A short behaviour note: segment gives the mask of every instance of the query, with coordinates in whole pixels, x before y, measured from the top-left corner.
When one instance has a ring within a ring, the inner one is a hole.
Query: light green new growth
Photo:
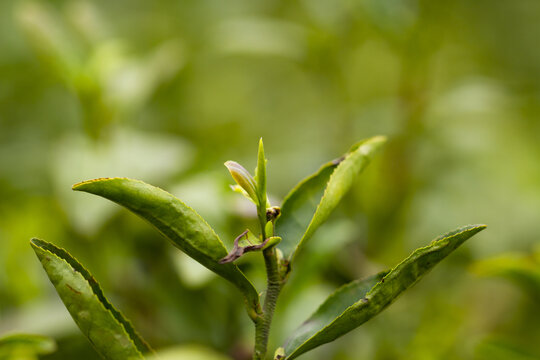
[[[266,239],[268,236],[272,236],[274,234],[267,234],[266,232],[267,214],[266,216],[267,208],[271,205],[268,203],[266,189],[267,185],[266,170],[266,161],[263,144],[262,137],[259,142],[258,153],[258,158],[257,165],[255,173],[255,179],[257,183],[258,204],[257,209],[257,213],[259,220],[261,231],[261,235],[262,239]]]
[[[263,144],[262,137],[259,142],[258,155],[258,160],[256,169],[255,174],[255,178],[257,185],[257,192],[259,203],[259,208],[265,212],[269,204],[267,204],[267,200],[266,185],[267,181],[266,176],[266,162]]]
[[[259,198],[259,194],[258,194],[256,181],[246,169],[238,163],[234,161],[228,161],[224,163],[227,168],[235,181],[238,185],[253,202],[258,206],[260,205]]]

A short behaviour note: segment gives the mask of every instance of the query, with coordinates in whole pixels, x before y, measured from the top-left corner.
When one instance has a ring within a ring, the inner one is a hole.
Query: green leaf
[[[259,142],[258,155],[258,160],[256,169],[255,174],[255,178],[257,185],[257,190],[259,201],[259,206],[263,214],[266,219],[267,198],[267,194],[266,193],[267,189],[266,180],[266,162],[262,137]]]
[[[334,340],[359,326],[379,313],[389,305],[404,291],[413,285],[432,268],[470,237],[484,229],[486,225],[470,225],[458,229],[437,238],[428,246],[415,250],[412,254],[391,270],[362,281],[356,282],[346,285],[338,290],[325,301],[316,312],[290,336],[285,347],[286,359],[293,359],[306,352],[316,347]]]
[[[286,345],[287,352],[292,354],[294,349],[303,344],[304,341],[317,333],[326,326],[331,323],[353,304],[364,297],[389,271],[386,271],[364,279],[354,281],[341,287],[331,295],[325,301],[308,320],[303,323],[294,333],[289,339]]]
[[[197,261],[212,271],[228,280],[237,286],[245,297],[249,310],[250,316],[254,317],[259,310],[259,296],[254,287],[235,264],[219,264],[219,260],[227,255],[227,250],[210,225],[193,210],[177,198],[163,190],[140,181],[123,178],[103,178],[83,182],[73,186],[74,190],[83,191],[104,197],[123,206],[156,227],[163,234],[178,248]]]
[[[144,354],[152,351],[149,347],[136,332],[129,321],[106,299],[100,286],[90,273],[74,258],[65,250],[45,241],[37,239],[32,239],[31,244],[42,265],[69,312],[82,332],[89,340],[101,356],[106,359],[144,359]]]
[[[293,189],[285,199],[281,207],[281,215],[276,222],[276,234],[279,234],[283,239],[278,248],[282,251],[284,258],[290,258],[294,252],[297,245],[311,220],[319,202],[323,195],[327,183],[331,175],[339,163],[338,159],[323,165],[318,172],[305,179]]]
[[[385,137],[377,136],[360,142],[341,158],[325,164],[315,173],[298,184],[286,197],[281,208],[282,215],[276,222],[276,235],[282,236],[283,240],[277,247],[283,252],[284,257],[290,261],[316,230],[329,216],[352,185],[355,178],[369,163],[374,153],[386,141]]]
[[[12,360],[37,359],[37,355],[43,355],[52,353],[56,351],[56,344],[54,340],[45,336],[25,334],[14,334],[0,338],[0,360]]]
[[[266,190],[266,162],[262,137],[259,142],[258,153],[258,157],[257,166],[255,170],[255,180],[257,184],[257,194],[258,198],[257,213],[262,231],[265,236],[269,236],[267,235],[265,230],[265,226],[267,222],[267,218],[266,211],[268,204]]]

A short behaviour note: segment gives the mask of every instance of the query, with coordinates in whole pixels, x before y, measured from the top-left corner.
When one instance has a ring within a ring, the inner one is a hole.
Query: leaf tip
[[[374,148],[378,148],[384,145],[388,140],[387,136],[382,135],[378,135],[371,138],[366,141],[365,145],[370,145],[374,147]]]
[[[487,228],[487,225],[485,224],[470,224],[472,225],[467,225],[463,227],[462,228],[463,231],[473,231],[476,233],[481,231]]]
[[[95,179],[87,180],[77,183],[72,186],[72,190],[77,191],[86,191],[87,187],[92,184],[97,182],[108,181],[106,180],[110,180],[113,178],[97,178]]]
[[[263,139],[262,136],[259,140],[259,144],[258,148],[259,156],[262,156],[264,159],[264,148]]]
[[[40,239],[36,238],[32,238],[30,241],[30,245],[34,248],[42,248],[46,242]]]
[[[378,136],[374,136],[372,139],[373,142],[377,142],[384,143],[388,140],[388,137],[384,135],[376,135]]]
[[[43,258],[45,254],[49,251],[48,247],[49,243],[43,240],[36,238],[32,238],[30,241],[30,245],[35,254],[42,263],[43,259]]]
[[[474,224],[476,225],[472,225],[472,229],[470,230],[473,230],[474,228],[474,232],[475,234],[487,228],[487,225],[485,224]]]
[[[436,242],[442,240],[455,237],[459,235],[466,235],[467,238],[469,238],[481,231],[485,229],[488,226],[484,224],[475,224],[471,225],[465,225],[441,235],[434,239],[432,242]]]

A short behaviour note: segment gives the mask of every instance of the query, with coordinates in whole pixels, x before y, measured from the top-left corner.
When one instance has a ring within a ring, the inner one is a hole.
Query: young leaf
[[[238,163],[234,161],[228,161],[224,163],[227,168],[235,181],[248,195],[251,200],[258,206],[260,204],[257,186],[255,179],[251,175],[245,168]]]
[[[43,355],[53,353],[56,349],[56,344],[54,340],[45,336],[24,334],[15,334],[0,338],[0,360],[31,359],[37,359],[39,355]]]
[[[240,194],[246,198],[251,201],[253,201],[249,194],[239,185],[235,184],[237,185],[230,185],[230,188],[235,192]]]
[[[391,270],[366,280],[345,285],[328,298],[311,317],[298,328],[288,340],[285,349],[286,359],[290,360],[316,347],[334,340],[359,326],[379,313],[389,305],[404,291],[414,284],[434,266],[452,252],[466,240],[486,227],[485,225],[470,225],[458,229],[437,238],[428,246],[415,250],[412,254]]]
[[[328,217],[351,186],[355,178],[369,163],[376,150],[386,141],[385,137],[377,136],[361,142],[352,147],[351,151],[339,159],[328,163],[321,167],[318,172],[305,179],[290,192],[285,199],[281,208],[282,215],[276,222],[276,235],[282,236],[283,240],[278,246],[285,258],[291,260],[301,246],[305,244],[315,231]]]
[[[316,173],[305,179],[293,189],[285,199],[281,208],[281,217],[275,222],[276,233],[284,238],[278,247],[283,253],[284,258],[289,258],[292,254],[312,218],[317,206],[321,199],[326,185],[331,175],[341,160],[337,159],[322,166]]]
[[[83,182],[73,186],[74,190],[83,191],[104,197],[123,206],[152,224],[178,248],[210,270],[230,281],[239,288],[245,298],[252,318],[259,310],[259,295],[251,283],[235,264],[219,264],[219,260],[227,255],[227,250],[210,225],[193,210],[177,198],[161,189],[140,181],[123,178],[103,178]]]
[[[65,250],[45,241],[37,239],[32,239],[31,244],[43,267],[69,312],[82,332],[89,340],[102,357],[109,360],[138,359],[144,359],[144,354],[152,351],[149,347],[136,332],[129,321],[106,299],[100,286],[90,273],[74,258]]]
[[[258,212],[260,217],[265,224],[266,222],[267,194],[266,193],[266,162],[262,138],[261,138],[259,142],[258,155],[258,159],[255,177],[257,185],[257,192],[259,201]]]

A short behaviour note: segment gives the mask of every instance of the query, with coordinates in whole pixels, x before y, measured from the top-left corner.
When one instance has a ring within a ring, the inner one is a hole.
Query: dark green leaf
[[[284,239],[278,246],[285,258],[291,260],[299,248],[304,245],[317,229],[329,216],[352,185],[355,178],[369,163],[376,150],[386,141],[386,137],[378,136],[360,142],[352,147],[351,151],[341,158],[326,164],[320,168],[318,172],[305,179],[300,183],[286,196],[281,209],[282,215],[276,222],[276,234]]]
[[[360,282],[354,282],[339,289],[324,302],[321,306],[305,323],[300,326],[288,340],[285,347],[286,359],[293,359],[306,352],[316,347],[334,340],[359,326],[379,313],[389,305],[404,291],[414,284],[433,267],[469,238],[485,228],[485,225],[469,225],[441,236],[425,247],[417,249],[413,253],[385,275],[381,274]],[[377,277],[384,276],[381,280],[377,282]]]
[[[259,296],[252,284],[235,264],[219,264],[219,260],[227,255],[227,250],[211,226],[193,210],[177,198],[163,190],[140,181],[123,178],[104,178],[84,182],[74,185],[73,190],[83,191],[104,197],[123,206],[152,224],[178,248],[209,269],[228,280],[237,286],[245,297],[252,317],[259,311]]]
[[[106,299],[100,286],[90,273],[74,258],[63,249],[59,248],[52,244],[38,239],[32,239],[31,244],[48,276],[74,320],[82,332],[89,340],[101,356],[106,359],[116,360],[131,359],[144,359],[143,354],[151,351],[149,347],[136,332],[129,321]]]

